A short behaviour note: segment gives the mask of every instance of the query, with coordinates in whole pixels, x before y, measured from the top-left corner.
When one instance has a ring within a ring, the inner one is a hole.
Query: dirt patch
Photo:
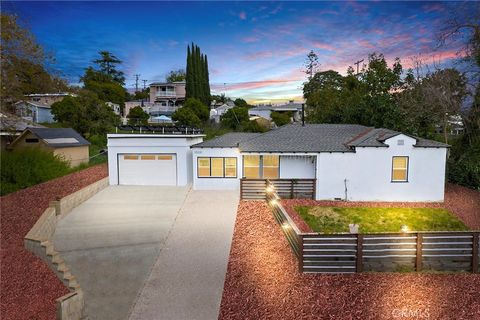
[[[64,197],[103,178],[108,176],[107,164],[102,164],[62,177],[1,197],[1,252],[2,256],[1,265],[1,288],[0,292],[1,306],[0,319],[55,319],[56,311],[55,300],[69,291],[48,267],[47,265],[24,248],[23,239],[52,200],[60,197]]]
[[[297,261],[279,227],[275,222],[269,209],[265,203],[258,201],[242,201],[239,206],[221,306],[219,319],[283,319],[376,319],[480,319],[480,296],[477,291],[480,286],[480,275],[466,274],[370,273],[347,275],[300,274]]]

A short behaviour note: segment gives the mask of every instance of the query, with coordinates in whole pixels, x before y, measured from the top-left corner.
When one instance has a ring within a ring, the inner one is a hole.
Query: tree
[[[291,122],[291,114],[289,113],[271,112],[271,114],[270,116],[273,122],[278,126],[282,126],[287,124]]]
[[[46,54],[33,35],[29,30],[18,25],[16,16],[1,13],[1,44],[0,48],[1,58],[1,75],[2,83],[0,87],[0,100],[2,107],[12,107],[14,101],[24,98],[25,94],[35,93],[56,92],[64,92],[69,90],[67,83],[63,80],[47,71],[47,65],[51,65],[54,61],[52,57]]]
[[[305,62],[304,61],[305,72],[307,75],[309,80],[311,80],[317,71],[319,67],[318,57],[316,53],[312,50],[307,54],[307,56]]]
[[[55,120],[67,127],[71,127],[87,138],[93,135],[104,135],[120,123],[120,119],[104,101],[100,100],[96,94],[87,90],[81,90],[76,97],[68,96],[61,101],[55,103],[50,107]]]
[[[244,107],[249,108],[252,106],[248,104],[245,100],[241,98],[238,98],[234,100],[234,105],[237,107]]]
[[[187,99],[183,107],[192,110],[201,121],[206,121],[208,120],[210,116],[209,107],[204,104],[199,100],[194,98],[191,98]]]
[[[127,116],[128,120],[128,124],[133,125],[146,125],[148,124],[149,114],[145,112],[144,111],[140,106],[136,106],[136,107],[130,109],[129,113]]]
[[[97,64],[100,68],[100,72],[108,76],[115,82],[121,85],[125,85],[125,78],[123,72],[116,69],[117,65],[121,64],[123,62],[110,52],[106,51],[99,51],[101,58],[92,61]]]
[[[193,127],[198,127],[201,125],[201,121],[192,109],[183,107],[174,112],[172,116],[172,120],[176,121],[178,124]]]
[[[185,81],[186,77],[186,73],[184,69],[177,69],[179,70],[174,70],[170,71],[166,77],[166,82],[176,82]]]
[[[248,108],[244,107],[236,107],[229,109],[221,118],[221,123],[226,127],[236,130],[242,129],[242,125],[244,125],[249,122]]]
[[[202,54],[199,47],[192,43],[192,45],[187,47],[187,57],[186,80],[186,98],[196,98],[206,105],[210,105],[211,98],[209,81],[208,60],[206,55]]]

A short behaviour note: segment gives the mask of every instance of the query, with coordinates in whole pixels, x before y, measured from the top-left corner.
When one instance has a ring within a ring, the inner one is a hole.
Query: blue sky
[[[252,102],[283,101],[290,99],[301,100],[301,85],[305,78],[302,67],[306,54],[312,49],[317,52],[322,70],[333,69],[343,73],[349,65],[375,51],[384,53],[389,62],[398,56],[408,68],[412,57],[419,55],[431,62],[450,63],[456,56],[458,49],[456,44],[438,48],[435,36],[449,10],[448,3],[434,2],[125,2],[2,2],[2,10],[17,14],[21,23],[29,27],[42,45],[55,56],[57,62],[55,66],[70,82],[75,83],[100,50],[109,50],[124,61],[123,69],[127,78],[127,87],[132,88],[135,73],[141,74],[140,78],[152,81],[162,81],[169,70],[185,67],[186,45],[193,41],[208,55],[212,91],[235,97],[242,97]]]

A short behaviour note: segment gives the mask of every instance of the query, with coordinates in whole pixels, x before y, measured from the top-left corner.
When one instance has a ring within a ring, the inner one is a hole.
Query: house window
[[[39,141],[39,139],[35,138],[29,138],[25,139],[25,142],[28,143],[38,143]]]
[[[268,179],[279,179],[279,156],[275,155],[261,155],[263,156],[255,155],[245,155],[243,158],[243,174],[244,178],[251,179],[261,179],[259,178]]]
[[[199,178],[205,177],[222,178],[237,178],[237,159],[232,157],[227,158],[219,157],[197,157],[197,170]]]
[[[243,174],[245,178],[250,179],[256,179],[260,178],[260,156],[256,155],[247,155],[243,157]]]
[[[156,156],[155,158],[155,155],[141,155],[141,160],[155,160]]]
[[[139,156],[138,158],[138,155],[124,155],[124,160],[138,160]]]
[[[394,156],[392,159],[392,182],[407,182],[408,180],[408,170],[409,158],[405,156]]]

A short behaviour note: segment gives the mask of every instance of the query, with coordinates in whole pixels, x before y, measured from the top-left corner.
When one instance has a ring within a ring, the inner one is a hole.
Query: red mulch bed
[[[107,164],[102,164],[13,193],[0,198],[1,204],[1,283],[0,296],[1,302],[0,319],[56,319],[56,313],[55,300],[69,291],[43,261],[37,258],[24,248],[23,238],[48,206],[50,201],[54,200],[58,197],[63,197],[72,193],[107,176]]]
[[[265,203],[260,201],[242,201],[239,206],[222,300],[219,319],[283,319],[379,319],[480,319],[480,275],[464,274],[370,273],[347,275],[334,275],[302,274],[298,272],[296,259],[279,227],[275,222],[269,209]]]
[[[325,201],[319,201],[304,199],[285,199],[281,202],[301,232],[312,232],[312,230],[297,213],[294,206],[321,206],[344,207],[404,207],[427,208],[445,208],[449,210],[459,217],[468,227],[475,230],[480,229],[480,192],[457,185],[447,183],[445,191],[445,203],[419,202],[414,203],[410,202],[361,202]]]

